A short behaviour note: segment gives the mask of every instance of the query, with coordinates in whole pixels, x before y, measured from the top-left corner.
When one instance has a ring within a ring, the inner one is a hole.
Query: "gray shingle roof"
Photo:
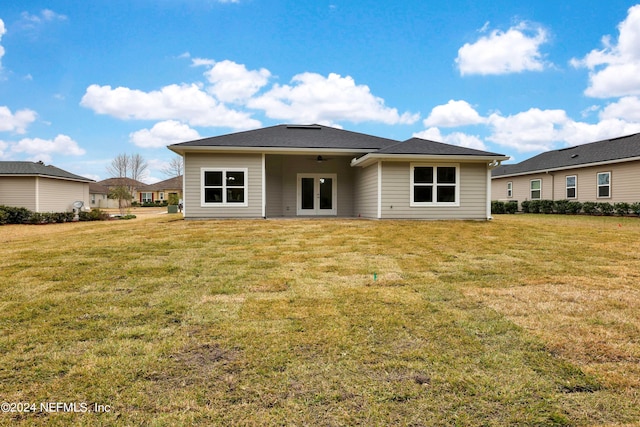
[[[494,177],[509,175],[522,174],[555,169],[560,169],[584,166],[591,164],[637,157],[640,158],[640,133],[618,138],[604,140],[591,143],[542,153],[517,164],[500,166],[491,172]]]
[[[12,161],[0,161],[0,175],[31,176],[41,176],[65,179],[70,180],[88,182],[93,182],[94,180],[71,173],[51,165],[46,165],[40,162]]]
[[[486,156],[504,156],[501,154],[493,153],[464,147],[437,142],[414,137],[406,141],[378,150],[377,153],[382,154],[390,154],[443,155],[455,155]]]
[[[183,177],[181,174],[180,176],[161,181],[156,183],[147,185],[144,189],[147,191],[159,191],[168,190],[183,189]]]
[[[278,125],[276,126],[213,137],[171,145],[170,147],[177,149],[191,147],[198,147],[215,146],[219,147],[296,148],[339,149],[370,150],[376,150],[399,142],[398,141],[334,128],[320,125]]]

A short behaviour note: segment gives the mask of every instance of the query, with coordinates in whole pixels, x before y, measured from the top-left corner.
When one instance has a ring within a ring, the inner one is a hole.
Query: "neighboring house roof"
[[[183,176],[181,175],[179,176],[162,181],[152,184],[148,185],[143,189],[146,191],[161,191],[168,190],[183,189]]]
[[[109,188],[105,186],[98,183],[90,183],[89,186],[89,193],[92,194],[109,194]]]
[[[107,187],[127,186],[132,187],[136,189],[146,187],[147,184],[130,178],[122,177],[115,178],[109,178],[97,183],[101,185]]]
[[[264,148],[315,149],[348,149],[365,152],[396,144],[398,141],[320,125],[277,125],[277,126],[213,137],[171,145],[170,149],[177,152],[182,152],[185,148],[206,147]]]
[[[500,166],[492,171],[492,178],[502,177],[581,167],[591,166],[595,164],[610,163],[635,159],[640,160],[640,133],[632,135],[611,139],[545,152],[517,164]]]
[[[171,145],[169,149],[181,154],[187,151],[209,150],[214,149],[275,151],[273,150],[306,151],[313,149],[319,151],[336,151],[362,156],[352,162],[353,166],[363,166],[383,158],[399,158],[403,156],[414,158],[440,156],[444,159],[461,158],[467,159],[471,156],[478,160],[508,160],[508,156],[416,138],[410,139],[404,142],[334,128],[315,124],[316,125],[282,125],[208,138]]]
[[[9,176],[37,176],[67,180],[85,182],[94,182],[94,180],[65,171],[52,165],[46,165],[41,162],[13,161],[0,161],[0,175]]]

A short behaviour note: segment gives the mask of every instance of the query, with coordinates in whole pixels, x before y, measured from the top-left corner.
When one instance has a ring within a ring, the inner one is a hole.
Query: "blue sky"
[[[487,0],[409,1],[310,0],[305,2],[260,0],[144,0],[44,1],[0,2],[0,160],[40,160],[97,180],[108,178],[106,167],[118,153],[140,153],[150,165],[147,183],[167,178],[160,171],[175,154],[166,149],[167,144],[282,123],[318,123],[400,140],[416,136],[506,154],[519,162],[542,151],[640,132],[640,4],[618,0],[543,1]]]

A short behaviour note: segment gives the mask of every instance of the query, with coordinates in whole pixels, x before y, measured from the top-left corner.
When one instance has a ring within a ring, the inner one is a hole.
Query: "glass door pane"
[[[333,180],[330,178],[318,178],[319,192],[320,196],[320,200],[319,209],[333,209]]]
[[[301,209],[306,210],[314,210],[314,193],[315,195],[314,186],[314,178],[301,178],[301,195],[300,193],[301,201]]]

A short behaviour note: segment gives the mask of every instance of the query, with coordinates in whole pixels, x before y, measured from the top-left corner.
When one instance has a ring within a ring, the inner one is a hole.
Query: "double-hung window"
[[[597,174],[597,198],[611,198],[611,172],[603,172]]]
[[[211,169],[203,168],[201,174],[202,187],[201,198],[201,204],[204,206],[247,206],[247,168],[227,169]]]
[[[507,183],[507,198],[512,198],[513,196],[513,183],[514,182],[510,181],[508,182]]]
[[[420,206],[459,206],[459,165],[432,165],[412,164],[410,177],[411,193],[410,205],[415,207]]]
[[[569,199],[575,199],[577,196],[577,176],[573,175],[574,176],[566,176],[566,198]]]
[[[530,183],[530,199],[532,200],[536,200],[541,199],[541,182],[540,178],[535,180],[531,180]]]
[[[153,194],[150,192],[142,192],[141,195],[141,202],[144,203],[149,203],[153,202]]]

